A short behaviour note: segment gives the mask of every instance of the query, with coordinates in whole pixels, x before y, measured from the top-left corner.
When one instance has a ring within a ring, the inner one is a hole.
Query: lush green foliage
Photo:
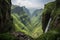
[[[51,30],[53,31],[50,31],[41,35],[40,37],[35,40],[59,40],[60,36],[60,33],[55,30]]]
[[[4,34],[0,34],[0,40],[16,40],[16,38],[12,35],[8,33],[2,33]]]

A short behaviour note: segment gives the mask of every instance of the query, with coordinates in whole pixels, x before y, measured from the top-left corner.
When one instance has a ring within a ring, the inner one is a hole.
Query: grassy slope
[[[34,27],[32,25],[29,28],[23,24],[19,19],[19,17],[18,14],[11,14],[13,17],[14,18],[14,22],[13,22],[15,24],[16,31],[21,31],[21,32],[24,32],[25,34],[30,35],[31,37],[33,37],[33,38],[37,38],[39,35],[41,35],[43,32],[42,32],[42,28],[40,23]],[[36,24],[35,22],[34,24]],[[33,21],[33,20],[32,20]],[[29,26],[29,25],[28,25]],[[30,29],[29,29],[30,28]]]
[[[13,22],[15,25],[16,31],[21,31],[27,33],[25,34],[29,34],[26,32],[29,31],[25,26],[23,23],[22,24],[18,18],[17,14],[12,14],[13,18],[14,18],[14,22]],[[25,29],[22,29],[23,28]]]

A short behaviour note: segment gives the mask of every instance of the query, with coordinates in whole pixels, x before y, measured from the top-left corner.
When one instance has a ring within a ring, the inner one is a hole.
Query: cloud
[[[28,8],[43,8],[44,7],[42,3],[38,3],[38,1],[37,0],[33,1],[35,0],[12,0],[12,4],[22,6],[24,6]]]
[[[25,6],[27,8],[44,8],[44,4],[49,3],[47,2],[55,1],[53,0],[11,0],[12,2],[12,4],[21,6]]]

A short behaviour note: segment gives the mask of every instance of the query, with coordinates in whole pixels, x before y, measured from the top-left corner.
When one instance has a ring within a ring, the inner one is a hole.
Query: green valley
[[[11,14],[12,15],[14,21],[13,22],[15,26],[15,29],[16,31],[21,31],[21,32],[24,32],[25,34],[30,35],[31,37],[36,38],[39,37],[44,32],[42,31],[42,22],[41,21],[42,19],[41,19],[41,16],[42,16],[42,8],[40,13],[40,10],[37,10],[35,11],[37,13],[30,15],[29,12],[26,12],[27,10],[29,11],[28,9],[25,8],[25,7],[21,7],[21,10],[18,10],[19,12],[17,13],[17,11],[15,9],[19,9],[18,5],[16,8],[12,9],[13,10]],[[24,10],[23,8],[25,8]],[[20,11],[22,11],[20,12]],[[17,7],[18,7],[18,8]],[[24,11],[25,10],[25,11]],[[15,12],[14,11],[15,11]],[[36,16],[37,15],[37,16]],[[39,35],[38,35],[39,34]]]

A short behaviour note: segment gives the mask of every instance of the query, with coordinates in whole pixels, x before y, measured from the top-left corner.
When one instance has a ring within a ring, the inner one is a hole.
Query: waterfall
[[[45,33],[48,31],[51,20],[51,18],[50,18],[46,28],[45,31]]]

